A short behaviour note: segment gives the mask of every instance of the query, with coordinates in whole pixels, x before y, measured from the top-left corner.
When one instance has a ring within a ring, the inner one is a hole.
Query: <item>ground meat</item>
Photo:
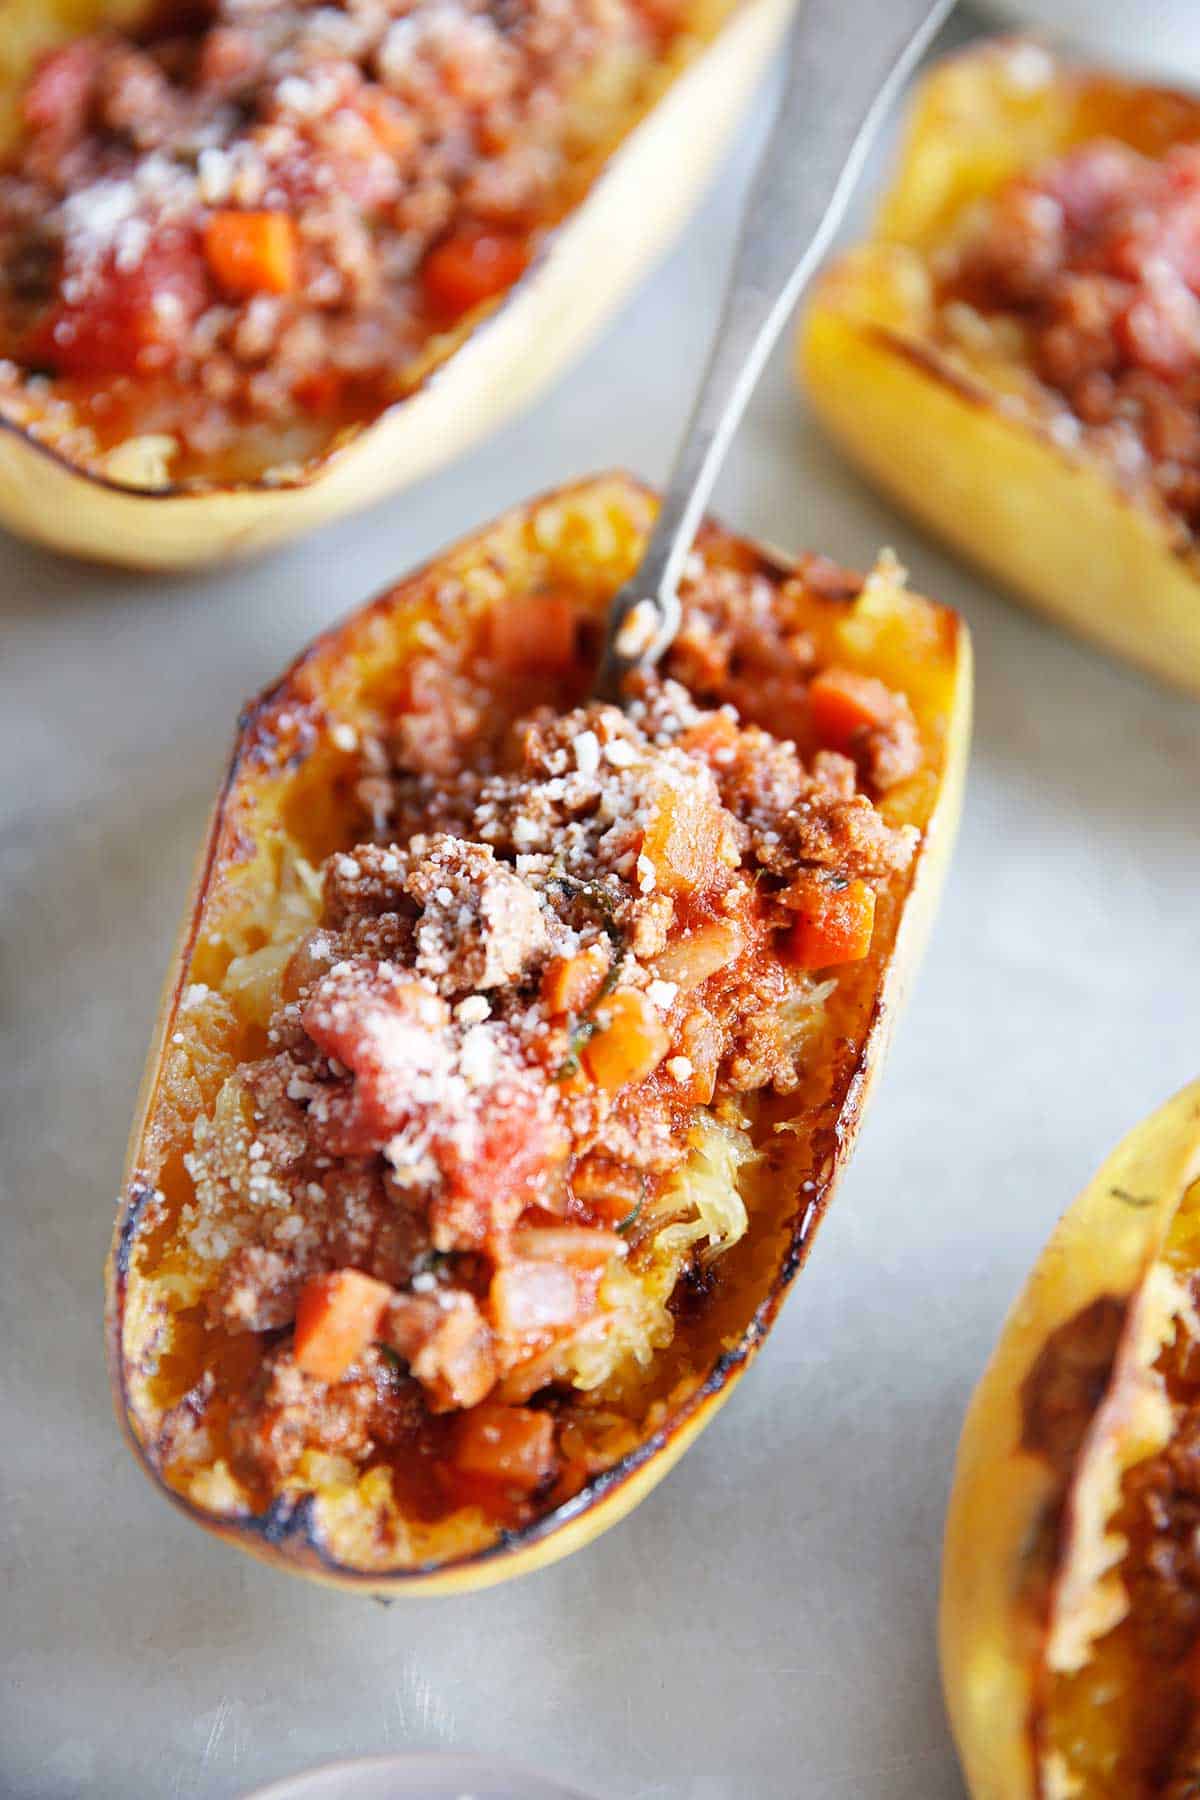
[[[1047,1460],[1063,1483],[1069,1478],[1108,1382],[1125,1317],[1125,1302],[1114,1296],[1101,1296],[1052,1332],[1021,1385],[1022,1448]]]
[[[1125,1493],[1133,1512],[1133,1550],[1126,1577],[1133,1605],[1133,1616],[1141,1643],[1151,1655],[1171,1660],[1184,1654],[1200,1631],[1200,1408],[1200,1404],[1185,1410],[1178,1419],[1170,1444],[1157,1456],[1136,1467],[1127,1479]]]
[[[130,435],[163,434],[174,440],[172,475],[245,475],[310,454],[396,397],[429,338],[514,283],[568,192],[580,129],[571,100],[582,84],[629,95],[681,24],[672,0],[653,10],[634,0],[436,0],[336,7],[300,0],[262,7],[220,0],[199,9],[165,9],[135,41],[110,32],[56,49],[38,67],[23,97],[24,137],[0,172],[0,359],[0,406],[37,427],[47,400],[74,408],[80,454],[97,456]],[[414,733],[410,747],[415,766],[434,767],[439,737]]]
[[[941,297],[949,318],[964,301],[986,315],[1002,313],[1018,319],[1027,333],[1032,365],[1127,474],[1146,465],[1165,502],[1191,532],[1200,527],[1200,145],[1183,145],[1154,161],[1121,144],[1096,141],[1009,183],[994,199],[981,226],[944,277]]]
[[[390,1306],[381,1336],[407,1362],[414,1377],[421,1383],[432,1411],[466,1408],[478,1404],[493,1387],[497,1372],[493,1333],[470,1293],[458,1292],[442,1294],[399,1294]]]
[[[1200,1792],[1200,1717],[1196,1717],[1172,1759],[1172,1771],[1170,1777],[1161,1791],[1161,1800],[1196,1800]]]
[[[236,1406],[229,1426],[235,1467],[254,1481],[267,1481],[276,1488],[290,1477],[304,1452],[311,1448],[359,1462],[375,1444],[397,1441],[421,1414],[415,1391],[400,1379],[395,1368],[379,1351],[367,1351],[350,1377],[331,1385],[302,1374],[287,1348],[267,1354],[258,1384]]]
[[[415,935],[415,968],[441,990],[452,993],[499,988],[516,981],[534,960],[544,961],[550,947],[550,932],[537,892],[496,859],[493,847],[443,835],[428,841],[406,880],[406,891],[420,906],[420,922]]]
[[[251,1245],[237,1250],[226,1263],[216,1286],[208,1297],[207,1310],[211,1320],[231,1331],[265,1332],[290,1324],[294,1318],[300,1281],[295,1262],[278,1251]]]
[[[830,750],[812,750],[807,688],[817,665],[801,643],[784,643],[759,575],[693,575],[683,599],[692,657],[706,630],[748,668],[786,659],[792,739],[745,721],[719,688],[708,706],[673,675],[641,678],[626,707],[519,708],[520,687],[493,672],[493,706],[437,777],[409,767],[402,734],[385,731],[359,752],[377,836],[325,861],[321,918],[291,949],[263,1056],[242,1066],[211,1121],[200,1122],[188,1166],[198,1191],[192,1248],[219,1262],[209,1301],[210,1324],[229,1335],[294,1329],[295,1354],[282,1343],[234,1423],[238,1466],[276,1481],[313,1445],[362,1461],[379,1437],[381,1398],[393,1395],[374,1346],[386,1345],[429,1413],[472,1410],[494,1392],[527,1400],[546,1382],[547,1360],[594,1321],[605,1271],[623,1263],[630,1244],[619,1232],[661,1198],[689,1153],[698,1105],[796,1086],[807,1024],[824,995],[819,955],[799,964],[790,950],[799,915],[818,920],[826,896],[883,887],[912,857],[917,833],[889,825],[866,794],[862,763]],[[339,1378],[312,1343],[325,1307],[361,1307],[363,1356]],[[546,1418],[538,1413],[510,1424],[534,1471],[545,1469]],[[467,645],[445,672],[451,686],[483,679]],[[434,695],[428,669],[404,700],[428,709]],[[494,1439],[467,1433],[470,1458],[487,1460]]]

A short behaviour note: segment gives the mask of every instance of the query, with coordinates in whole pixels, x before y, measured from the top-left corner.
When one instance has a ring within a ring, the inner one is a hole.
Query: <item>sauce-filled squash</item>
[[[862,580],[815,556],[790,564],[708,526],[688,567],[682,628],[660,672],[635,678],[622,709],[588,700],[608,600],[636,563],[654,501],[632,482],[610,476],[517,509],[320,640],[247,715],[216,816],[149,1072],[110,1269],[110,1346],[119,1410],[153,1476],[195,1516],[250,1548],[314,1573],[403,1587],[491,1581],[567,1550],[619,1516],[671,1465],[753,1354],[806,1250],[854,1131],[952,836],[968,733],[969,651],[955,616],[907,593],[894,561]]]

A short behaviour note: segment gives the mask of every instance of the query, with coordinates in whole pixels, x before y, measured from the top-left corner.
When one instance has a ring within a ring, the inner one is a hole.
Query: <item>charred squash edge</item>
[[[840,1084],[836,1116],[813,1132],[813,1166],[829,1151],[829,1173],[809,1196],[799,1196],[790,1243],[768,1294],[745,1325],[737,1343],[719,1356],[702,1384],[661,1429],[558,1508],[520,1530],[504,1533],[495,1545],[455,1560],[423,1564],[386,1574],[347,1567],[329,1558],[313,1535],[309,1500],[277,1504],[259,1519],[220,1519],[170,1488],[153,1468],[130,1418],[123,1343],[127,1273],[142,1214],[154,1191],[136,1179],[138,1158],[152,1113],[163,1052],[172,1029],[212,882],[227,804],[254,746],[255,725],[287,694],[296,676],[384,596],[324,633],[242,714],[232,761],[220,790],[187,904],[184,930],[175,953],[136,1109],[119,1213],[106,1269],[106,1343],[115,1410],[126,1437],[149,1479],[189,1517],[247,1552],[334,1585],[385,1594],[453,1592],[480,1588],[548,1564],[584,1545],[621,1519],[663,1479],[729,1395],[761,1345],[806,1255],[857,1136],[865,1104],[931,924],[956,832],[966,774],[972,703],[972,660],[969,634],[960,618],[943,608],[953,678],[951,703],[946,715],[942,774],[922,836],[881,981],[875,992],[869,1025]],[[614,472],[514,507],[504,518],[526,516],[545,501],[617,482],[628,492],[650,492],[631,478]],[[443,560],[487,539],[494,521],[405,578],[406,587]],[[794,559],[743,539],[765,569],[781,575],[792,571]]]
[[[181,569],[253,553],[367,504],[422,478],[483,437],[541,393],[594,336],[679,233],[734,132],[784,28],[794,0],[704,0],[694,7],[696,30],[664,65],[669,74],[664,86],[606,157],[582,199],[548,235],[535,262],[501,300],[478,309],[437,348],[433,365],[409,392],[352,435],[285,480],[136,487],[81,467],[13,421],[0,420],[0,525],[52,549],[135,568]],[[579,279],[588,266],[601,272],[598,280]]]
[[[1039,1682],[1051,1624],[1063,1600],[1064,1573],[1077,1546],[1077,1496],[1084,1464],[1131,1427],[1107,1403],[1125,1393],[1135,1305],[1158,1258],[1183,1193],[1200,1175],[1200,1087],[1197,1080],[1129,1133],[1063,1217],[1015,1301],[968,1408],[956,1460],[945,1533],[940,1610],[941,1675],[950,1720],[973,1800],[1043,1800],[1047,1793],[1036,1757]],[[1102,1296],[1127,1303],[1126,1320],[1114,1370],[1070,1479],[1052,1579],[1050,1620],[1039,1625],[1021,1600],[1030,1546],[1056,1487],[1044,1459],[1022,1448],[1021,1386],[1051,1334]]]
[[[999,59],[1032,51],[1030,44],[991,43],[946,58],[917,89],[892,185],[866,243],[831,265],[817,285],[799,333],[796,370],[818,417],[854,464],[921,523],[1049,617],[1170,684],[1200,694],[1200,552],[1159,502],[1124,489],[1096,456],[1064,449],[1041,423],[1002,410],[993,391],[948,362],[906,302],[891,269],[920,264],[956,205],[993,189],[1018,169],[1076,142],[1068,116],[1075,72],[1053,64],[1052,82],[1061,85],[1063,117],[1029,159],[1021,157],[1021,103],[994,90]],[[1097,76],[1130,111],[1130,131],[1139,105],[1180,123],[1180,141],[1200,139],[1200,100]],[[1012,149],[998,153],[994,140],[1005,126],[1005,104],[1013,108]],[[891,287],[892,298],[879,316],[869,296],[876,283]],[[971,153],[986,157],[990,176],[972,176]]]

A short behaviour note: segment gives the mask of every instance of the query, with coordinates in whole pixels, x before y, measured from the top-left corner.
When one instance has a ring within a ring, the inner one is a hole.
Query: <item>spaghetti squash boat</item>
[[[661,673],[636,679],[624,710],[587,700],[609,600],[637,564],[655,500],[615,475],[516,509],[322,638],[246,716],[208,842],[136,1128],[108,1277],[111,1364],[119,1412],[152,1477],[194,1517],[245,1548],[311,1575],[391,1589],[475,1587],[559,1557],[622,1516],[670,1467],[740,1377],[801,1263],[850,1145],[951,844],[967,748],[970,649],[956,616],[908,593],[892,561],[863,581],[816,556],[790,562],[707,526],[685,580],[683,626]]]
[[[235,0],[132,6],[128,0],[8,0],[0,46],[0,523],[57,548],[139,566],[182,566],[259,548],[397,489],[445,461],[536,393],[581,346],[680,227],[784,26],[789,0],[351,0],[254,6]]]
[[[800,337],[800,371],[818,414],[860,467],[923,522],[1049,615],[1170,682],[1200,689],[1200,100],[1063,65],[1033,44],[1004,42],[969,50],[937,67],[917,94],[896,177],[870,240],[831,268],[817,288]]]
[[[970,1406],[960,1446],[946,1532],[942,1601],[942,1662],[949,1710],[974,1800],[1187,1800],[1200,1791],[1200,1320],[1196,1305],[1200,1244],[1200,1083],[1191,1085],[1129,1135],[1060,1223],[1015,1307]]]

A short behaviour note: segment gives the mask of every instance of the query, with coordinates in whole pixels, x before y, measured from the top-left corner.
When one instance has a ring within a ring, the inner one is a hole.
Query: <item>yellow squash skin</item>
[[[678,234],[734,131],[789,16],[788,0],[694,0],[691,28],[664,65],[641,118],[629,118],[614,136],[620,141],[579,203],[552,233],[537,260],[504,299],[481,308],[431,347],[426,375],[414,391],[300,471],[278,480],[177,488],[150,466],[121,481],[77,467],[14,425],[0,423],[0,525],[57,550],[135,568],[180,569],[253,554],[406,487],[453,458],[530,402],[575,358]],[[0,147],[14,132],[13,92],[39,52],[105,22],[127,24],[145,8],[128,0],[0,0]]]
[[[1119,138],[1150,154],[1200,136],[1200,101],[1068,71],[1029,44],[1006,43],[968,51],[940,65],[919,90],[906,131],[899,167],[870,239],[831,268],[819,282],[798,341],[798,369],[818,415],[857,465],[923,523],[1051,618],[1169,682],[1200,693],[1200,557],[1174,521],[1149,497],[1124,491],[1097,457],[1064,446],[1024,403],[1030,379],[1001,355],[950,356],[932,330],[929,257],[953,232],[964,211],[1020,171],[1095,136]]]
[[[196,1114],[208,1106],[221,1074],[188,1006],[196,983],[221,983],[256,901],[272,883],[279,835],[302,820],[310,858],[348,841],[345,728],[371,725],[373,697],[391,694],[437,593],[504,575],[504,606],[546,581],[565,581],[599,615],[638,559],[657,501],[628,477],[609,474],[515,509],[318,640],[276,687],[248,709],[213,818],[143,1083],[107,1274],[107,1340],[116,1411],[146,1472],[190,1517],[242,1549],[323,1582],[390,1594],[465,1591],[536,1569],[584,1545],[623,1516],[661,1480],[727,1397],[756,1352],[802,1262],[855,1139],[863,1108],[930,923],[957,824],[969,741],[971,690],[970,640],[956,615],[908,593],[886,563],[855,600],[812,599],[812,629],[838,661],[879,673],[910,696],[927,751],[926,768],[895,794],[893,818],[916,822],[922,835],[914,865],[881,895],[871,954],[843,971],[795,1095],[768,1103],[753,1130],[765,1157],[754,1181],[750,1233],[721,1259],[715,1292],[651,1366],[644,1399],[613,1401],[638,1434],[627,1453],[554,1512],[509,1535],[463,1514],[404,1536],[405,1550],[379,1551],[359,1489],[322,1490],[313,1504],[259,1514],[226,1509],[164,1477],[154,1445],[163,1410],[196,1375],[178,1372],[195,1295],[177,1296],[163,1276],[164,1226],[192,1191],[181,1162]],[[786,558],[708,528],[706,538],[744,566],[779,575],[794,567]],[[168,1397],[156,1388],[163,1356],[176,1372]]]
[[[968,1410],[958,1451],[945,1535],[940,1624],[942,1674],[949,1715],[973,1800],[1089,1800],[1100,1790],[1071,1783],[1075,1773],[1038,1747],[1046,1743],[1046,1693],[1055,1670],[1071,1672],[1086,1661],[1091,1643],[1118,1617],[1123,1601],[1108,1524],[1123,1471],[1164,1442],[1163,1401],[1150,1369],[1165,1334],[1172,1289],[1161,1255],[1186,1191],[1200,1178],[1200,1088],[1197,1081],[1131,1132],[1061,1220],[1014,1306]],[[1048,1613],[1029,1603],[1028,1586],[1032,1553],[1046,1509],[1060,1491],[1045,1460],[1022,1446],[1021,1388],[1052,1333],[1097,1300],[1128,1302],[1114,1366],[1069,1480],[1064,1527],[1050,1556]]]

